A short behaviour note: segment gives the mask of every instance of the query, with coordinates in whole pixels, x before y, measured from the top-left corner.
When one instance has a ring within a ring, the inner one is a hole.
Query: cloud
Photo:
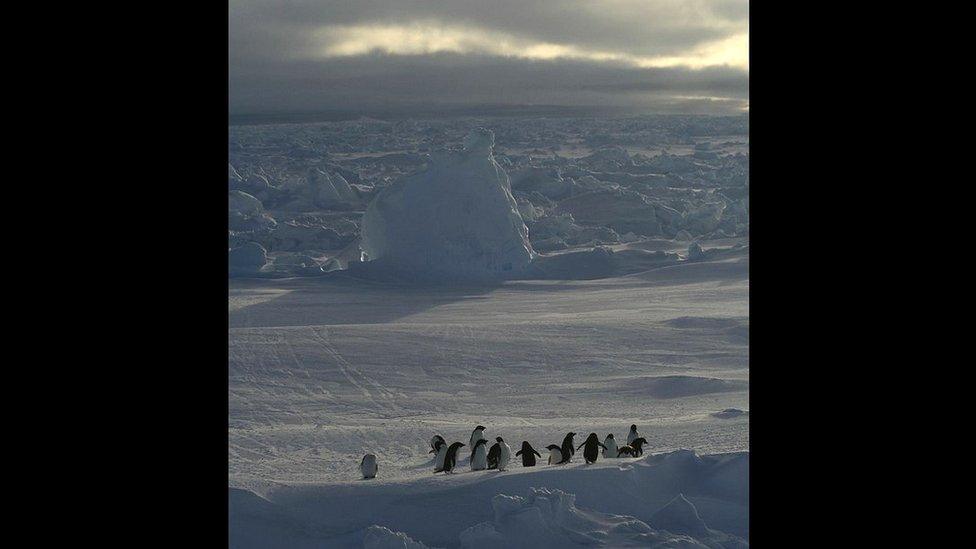
[[[671,109],[687,105],[718,112],[737,111],[748,103],[748,2],[740,0],[356,0],[230,0],[230,88],[232,112],[344,108],[426,104],[496,104],[613,105]]]
[[[699,45],[679,54],[661,55],[635,55],[626,51],[599,50],[573,45],[538,41],[504,32],[474,27],[454,26],[436,21],[416,21],[408,24],[375,24],[340,26],[331,25],[322,27],[313,32],[313,41],[318,45],[308,54],[312,56],[343,57],[381,53],[391,55],[427,55],[436,53],[479,54],[533,60],[575,59],[597,62],[614,62],[637,67],[662,67],[683,66],[698,68],[720,65],[748,68],[748,37],[746,33],[734,35],[724,39]]]

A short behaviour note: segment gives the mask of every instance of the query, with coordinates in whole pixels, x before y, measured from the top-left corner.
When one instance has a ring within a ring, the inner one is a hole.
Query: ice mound
[[[633,517],[601,513],[577,508],[575,495],[557,489],[541,488],[530,488],[526,497],[498,494],[492,500],[492,520],[475,525],[460,533],[461,547],[473,549],[502,547],[521,548],[564,548],[568,546],[602,546],[609,547],[632,546],[655,547],[709,547],[687,534],[656,530],[644,522]],[[661,516],[665,518],[677,517],[670,524],[684,527],[686,523],[692,523],[687,510],[678,508]],[[698,529],[687,527],[709,537],[712,532],[703,527]],[[691,514],[697,518],[697,511],[691,505]]]
[[[246,276],[260,273],[267,263],[268,259],[266,248],[255,242],[248,242],[241,246],[230,250],[228,256],[230,276]]]
[[[493,157],[494,134],[489,130],[477,129],[468,134],[461,153],[434,155],[427,170],[399,180],[383,190],[369,205],[363,217],[361,245],[371,268],[395,272],[412,278],[437,279],[498,279],[515,278],[526,270],[534,254],[528,236],[528,231],[512,195],[508,175]]]
[[[244,215],[258,215],[263,213],[263,205],[257,198],[247,193],[237,190],[229,191],[228,202],[228,212],[239,212]]]
[[[415,541],[405,534],[401,532],[396,532],[381,526],[375,525],[368,528],[365,533],[363,545],[364,549],[427,549],[428,545]]]
[[[717,412],[710,414],[711,416],[722,419],[730,419],[743,416],[747,416],[749,412],[734,408],[727,408],[727,409]]]
[[[741,380],[729,380],[705,377],[678,375],[670,376],[644,377],[629,380],[621,387],[621,391],[650,395],[655,398],[666,399],[706,394],[741,391],[748,389],[748,382]]]

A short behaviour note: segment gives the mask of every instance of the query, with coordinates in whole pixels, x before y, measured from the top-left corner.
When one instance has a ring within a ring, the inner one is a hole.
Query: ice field
[[[231,547],[744,547],[749,537],[749,328],[748,125],[743,117],[640,117],[635,119],[376,121],[230,128],[228,442]],[[513,457],[506,470],[471,471],[469,446],[461,447],[454,473],[435,473],[429,442],[434,434],[467,444],[475,425],[484,425],[491,444],[500,435],[516,452],[526,440],[544,456],[534,468]],[[648,440],[643,457],[584,461],[580,450],[569,464],[548,465],[546,447],[574,431],[577,446],[591,433],[624,441],[631,423]],[[358,467],[365,453],[377,456],[378,475],[364,480]]]

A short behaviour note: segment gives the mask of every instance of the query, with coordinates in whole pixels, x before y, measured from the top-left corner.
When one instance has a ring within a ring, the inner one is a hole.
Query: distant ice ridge
[[[438,279],[513,279],[525,272],[535,254],[528,238],[528,231],[512,193],[508,174],[493,158],[494,133],[479,127],[467,135],[462,153],[434,154],[427,170],[400,180],[386,188],[370,203],[363,217],[361,246],[373,268],[380,268],[415,277]]]

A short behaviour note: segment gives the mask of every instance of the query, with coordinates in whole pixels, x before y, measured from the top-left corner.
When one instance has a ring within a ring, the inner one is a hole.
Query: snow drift
[[[460,533],[461,546],[467,549],[491,549],[497,547],[508,547],[518,549],[562,549],[568,546],[600,546],[613,547],[630,546],[653,547],[748,547],[748,543],[741,539],[709,528],[701,518],[693,504],[680,494],[652,517],[659,530],[634,517],[596,512],[576,507],[576,496],[557,489],[530,488],[526,497],[498,494],[491,500],[493,519],[473,526]]]
[[[528,232],[512,195],[508,175],[493,157],[494,134],[490,130],[476,129],[467,136],[462,153],[434,155],[427,171],[400,180],[386,188],[370,203],[363,217],[361,246],[371,264],[369,268],[387,270],[413,277],[439,279],[504,279],[516,277],[527,268],[534,254],[528,236]]]
[[[700,456],[689,449],[635,459],[599,460],[594,465],[575,464],[512,469],[506,472],[463,472],[452,476],[438,475],[406,482],[380,482],[271,487],[263,498],[243,490],[231,490],[231,538],[233,547],[423,547],[533,547],[538,548],[584,546],[748,547],[749,452]],[[280,542],[287,533],[288,546]],[[367,501],[369,505],[352,504]]]

